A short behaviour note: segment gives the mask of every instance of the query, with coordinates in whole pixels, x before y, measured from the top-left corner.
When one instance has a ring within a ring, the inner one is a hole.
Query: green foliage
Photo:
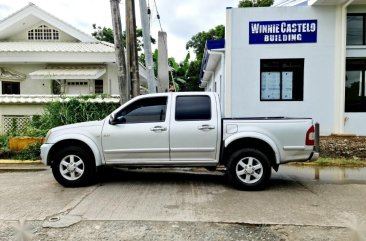
[[[272,5],[273,5],[274,1],[272,0],[259,0],[255,1],[251,0],[240,0],[238,6],[239,8],[254,7],[268,7]]]
[[[33,118],[25,134],[29,136],[45,136],[48,130],[54,127],[81,122],[97,120],[103,119],[119,106],[119,104],[113,103],[101,103],[88,101],[95,98],[98,96],[93,96],[87,96],[68,98],[63,99],[60,101],[56,101],[48,103],[45,108],[45,112],[41,116]]]
[[[211,40],[224,39],[225,37],[225,28],[223,25],[219,25],[211,29],[206,32],[204,31],[198,33],[191,38],[186,44],[186,49],[192,48],[196,55],[196,59],[188,63],[185,63],[189,66],[186,66],[187,70],[186,71],[186,76],[185,80],[186,82],[181,90],[184,91],[199,91],[203,90],[199,88],[199,81],[201,65],[207,40]]]
[[[175,91],[180,91],[184,88],[187,81],[189,77],[189,73],[190,53],[187,53],[186,57],[185,58],[181,63],[177,63],[175,59],[173,58],[172,57],[168,59],[168,63],[170,67],[171,74],[170,79],[170,84],[173,85]]]
[[[19,160],[37,160],[41,159],[40,156],[40,148],[41,144],[39,143],[32,143],[34,144],[30,144],[26,149],[19,152],[13,154],[12,158]]]
[[[39,160],[40,158],[40,148],[41,144],[39,143],[34,143],[30,145],[24,150],[17,152],[10,151],[8,147],[8,143],[11,136],[7,135],[0,135],[0,158],[5,158],[21,160]]]
[[[203,57],[205,46],[207,40],[223,39],[225,36],[225,28],[223,25],[219,25],[214,28],[206,32],[204,31],[200,32],[193,36],[192,37],[186,44],[186,49],[192,48],[194,52],[196,55],[196,60],[197,60],[201,61]]]
[[[0,135],[0,151],[5,150],[9,149],[8,148],[8,142],[10,137],[7,135]]]
[[[191,61],[189,65],[188,70],[189,75],[188,75],[186,83],[182,91],[202,91],[201,87],[200,89],[199,86],[200,77],[201,61],[203,61],[196,58],[195,60]]]
[[[92,26],[95,31],[92,34],[95,38],[101,41],[109,42],[110,43],[114,43],[113,30],[110,28],[103,27],[99,26],[96,26],[96,24],[93,24]]]
[[[92,34],[95,38],[101,41],[109,42],[110,43],[114,43],[114,41],[113,30],[110,28],[98,26],[96,26],[96,24],[91,25],[93,26],[94,31]],[[143,47],[143,39],[142,41],[143,36],[142,29],[138,28],[136,30],[137,46],[136,44],[137,48],[138,51],[142,51]],[[126,36],[126,31],[123,31],[122,36],[123,42],[124,47],[126,47],[126,40],[125,42]],[[156,41],[153,37],[150,37],[151,43],[155,45]]]

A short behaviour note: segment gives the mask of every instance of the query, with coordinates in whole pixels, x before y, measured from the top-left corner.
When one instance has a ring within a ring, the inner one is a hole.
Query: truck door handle
[[[210,130],[215,129],[215,126],[213,126],[205,124],[206,125],[199,126],[198,129],[201,130]]]
[[[167,130],[167,128],[162,126],[156,126],[152,128],[149,130],[156,132],[168,131]]]

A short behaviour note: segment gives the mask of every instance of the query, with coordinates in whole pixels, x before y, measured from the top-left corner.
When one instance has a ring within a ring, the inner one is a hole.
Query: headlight
[[[46,143],[47,143],[47,141],[52,132],[52,129],[48,131],[45,138],[44,139],[43,144]]]

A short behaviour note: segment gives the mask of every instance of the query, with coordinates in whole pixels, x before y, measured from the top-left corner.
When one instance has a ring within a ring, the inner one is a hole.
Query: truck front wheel
[[[75,187],[84,186],[90,184],[95,172],[95,168],[92,161],[93,159],[92,155],[88,152],[77,146],[72,146],[63,148],[56,153],[54,159],[52,166],[52,171],[55,178],[60,184],[66,187]]]
[[[267,156],[259,150],[247,148],[239,150],[233,153],[230,158],[227,165],[227,172],[230,183],[236,188],[240,190],[259,190],[264,188],[268,182],[270,178],[271,174],[271,167],[268,160]]]

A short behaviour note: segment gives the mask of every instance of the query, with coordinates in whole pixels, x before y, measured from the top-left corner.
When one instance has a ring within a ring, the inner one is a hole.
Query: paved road
[[[273,174],[271,184],[267,190],[258,192],[243,192],[235,190],[228,185],[223,174],[216,172],[178,170],[120,170],[114,169],[106,171],[99,184],[84,188],[62,188],[53,178],[50,170],[46,170],[30,172],[19,171],[15,172],[0,171],[0,221],[18,220],[22,219],[38,221],[46,221],[51,217],[58,217],[61,221],[45,222],[49,226],[67,225],[80,221],[109,221],[113,220],[126,221],[145,221],[168,222],[237,223],[275,225],[292,225],[324,227],[353,227],[363,232],[366,218],[366,177],[364,169],[329,169],[317,170],[310,168],[300,168],[288,166],[283,166],[279,173]]]

